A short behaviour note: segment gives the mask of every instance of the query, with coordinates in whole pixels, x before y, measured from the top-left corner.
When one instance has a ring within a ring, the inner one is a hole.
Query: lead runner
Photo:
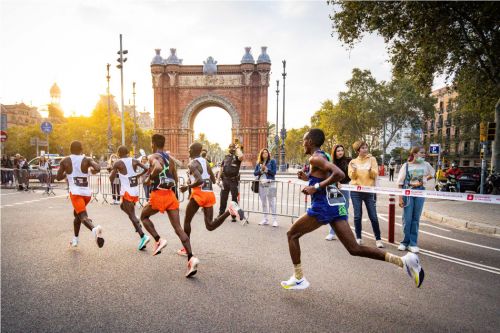
[[[355,239],[347,221],[347,212],[345,206],[345,200],[340,192],[333,184],[341,180],[346,176],[341,170],[327,159],[326,153],[320,149],[326,139],[322,129],[312,129],[303,136],[303,146],[305,154],[309,155],[310,173],[306,175],[302,170],[297,173],[299,179],[308,181],[308,185],[301,191],[305,194],[311,195],[312,204],[305,214],[294,223],[287,234],[290,254],[294,267],[294,273],[289,280],[280,282],[284,289],[295,290],[306,289],[310,284],[304,275],[301,266],[299,237],[311,232],[323,225],[328,224],[334,229],[338,238],[351,255],[389,262],[403,268],[414,281],[417,287],[421,286],[425,276],[417,255],[412,253],[400,257],[379,249],[358,245]]]

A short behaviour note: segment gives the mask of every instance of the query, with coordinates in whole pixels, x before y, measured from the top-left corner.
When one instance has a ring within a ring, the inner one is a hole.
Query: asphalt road
[[[169,241],[167,248],[155,258],[151,254],[151,244],[145,252],[137,252],[138,237],[134,232],[131,224],[117,206],[99,203],[91,203],[88,210],[92,220],[104,228],[105,246],[99,250],[88,231],[82,228],[79,248],[69,248],[72,232],[72,216],[70,203],[63,190],[56,190],[57,196],[48,198],[39,192],[22,193],[5,189],[1,193],[1,288],[1,332],[136,332],[140,331],[177,332],[423,332],[462,331],[498,332],[500,323],[500,238],[479,235],[422,222],[419,242],[422,250],[420,257],[426,272],[425,283],[418,290],[401,269],[387,263],[349,256],[339,241],[325,242],[327,228],[321,228],[301,240],[304,272],[311,284],[307,290],[294,292],[281,289],[279,282],[293,273],[285,234],[292,219],[280,218],[280,228],[258,226],[261,216],[251,213],[249,225],[227,222],[212,233],[205,230],[201,214],[197,214],[193,223],[192,242],[194,253],[202,260],[198,274],[192,280],[184,277],[186,259],[175,254],[180,245],[165,215],[154,216],[153,220],[161,235]],[[387,207],[385,199],[379,198],[378,207],[383,237],[387,237]],[[365,245],[372,246],[370,222],[364,221]],[[399,253],[394,245],[386,245],[390,252]],[[396,226],[396,240],[401,239],[400,226]]]

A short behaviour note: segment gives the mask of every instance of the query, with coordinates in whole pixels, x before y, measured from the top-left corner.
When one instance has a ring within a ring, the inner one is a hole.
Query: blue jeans
[[[340,191],[344,196],[346,201],[345,206],[345,207],[348,212],[349,207],[350,193],[350,191],[346,190],[340,190]],[[329,225],[330,232],[328,232],[332,235],[335,235],[335,232],[333,228]]]
[[[417,246],[419,225],[420,219],[425,201],[425,198],[415,197],[406,197],[404,199],[405,205],[403,215],[403,226],[404,238],[400,243],[406,246]]]
[[[372,227],[376,240],[381,240],[381,235],[376,208],[375,194],[371,193],[357,192],[353,191],[351,194],[351,198],[353,206],[354,212],[354,221],[356,238],[361,240],[362,226],[362,204],[364,201]]]

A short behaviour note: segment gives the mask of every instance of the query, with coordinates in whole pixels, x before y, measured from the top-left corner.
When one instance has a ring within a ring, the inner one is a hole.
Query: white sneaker
[[[425,274],[417,255],[413,253],[409,253],[401,258],[403,262],[403,268],[407,273],[414,281],[417,288],[419,288],[423,282],[425,277]]]
[[[335,234],[328,234],[325,238],[325,240],[329,241],[336,240],[336,238]]]
[[[398,250],[401,251],[405,251],[407,248],[407,246],[401,243],[398,247]]]
[[[411,252],[417,254],[415,253],[419,253],[419,249],[420,250],[418,246],[410,246],[409,245],[408,250]]]
[[[356,241],[358,244],[359,245],[363,245],[363,241],[360,237],[359,239],[356,239]]]
[[[74,236],[70,243],[71,246],[73,247],[77,247],[79,242],[79,241],[78,237]]]
[[[278,227],[279,225],[277,221],[275,221],[277,220],[273,221],[272,227]]]
[[[269,225],[269,222],[265,219],[263,220],[259,223],[259,225],[264,226],[265,225]]]
[[[186,275],[184,276],[188,278],[194,276],[197,272],[197,268],[200,262],[201,261],[197,258],[193,256],[188,262]]]
[[[281,285],[284,289],[291,290],[300,290],[308,288],[310,284],[305,277],[299,280],[294,277],[296,276],[292,275],[288,281],[283,281],[282,280]]]
[[[152,255],[154,256],[161,253],[161,250],[167,245],[167,241],[164,239],[160,238],[160,240],[154,244],[153,253]]]
[[[384,248],[383,242],[380,240],[376,240],[376,247],[379,248]]]
[[[229,211],[232,216],[239,216],[240,220],[242,220],[245,218],[243,210],[240,207],[237,202],[233,201],[231,201],[229,205]]]
[[[92,229],[92,234],[93,232],[94,237],[99,248],[102,248],[104,244],[104,240],[102,237],[102,227],[99,225],[98,225]]]

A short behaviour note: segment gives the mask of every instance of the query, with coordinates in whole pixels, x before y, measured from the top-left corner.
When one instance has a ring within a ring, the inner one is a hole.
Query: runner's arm
[[[143,171],[139,174],[136,176],[143,176],[144,174],[148,172],[148,168],[144,165],[138,161],[137,160],[133,160],[133,167],[135,172],[137,166],[139,166]]]
[[[60,162],[60,166],[57,173],[56,178],[57,181],[59,181],[63,180],[66,176],[65,171],[66,173],[66,166],[68,159],[67,157]]]
[[[99,164],[94,161],[94,160],[90,158],[86,158],[86,159],[90,165],[88,166],[91,168],[90,170],[92,174],[96,174],[100,172],[101,168]]]
[[[109,176],[110,181],[113,185],[113,183],[117,175],[118,169],[117,171],[117,167],[118,161],[113,164],[112,169]]]
[[[175,161],[170,155],[169,158],[169,163],[170,171],[174,179],[174,181],[176,185],[177,188],[178,186],[178,179],[177,168],[175,162]]]

